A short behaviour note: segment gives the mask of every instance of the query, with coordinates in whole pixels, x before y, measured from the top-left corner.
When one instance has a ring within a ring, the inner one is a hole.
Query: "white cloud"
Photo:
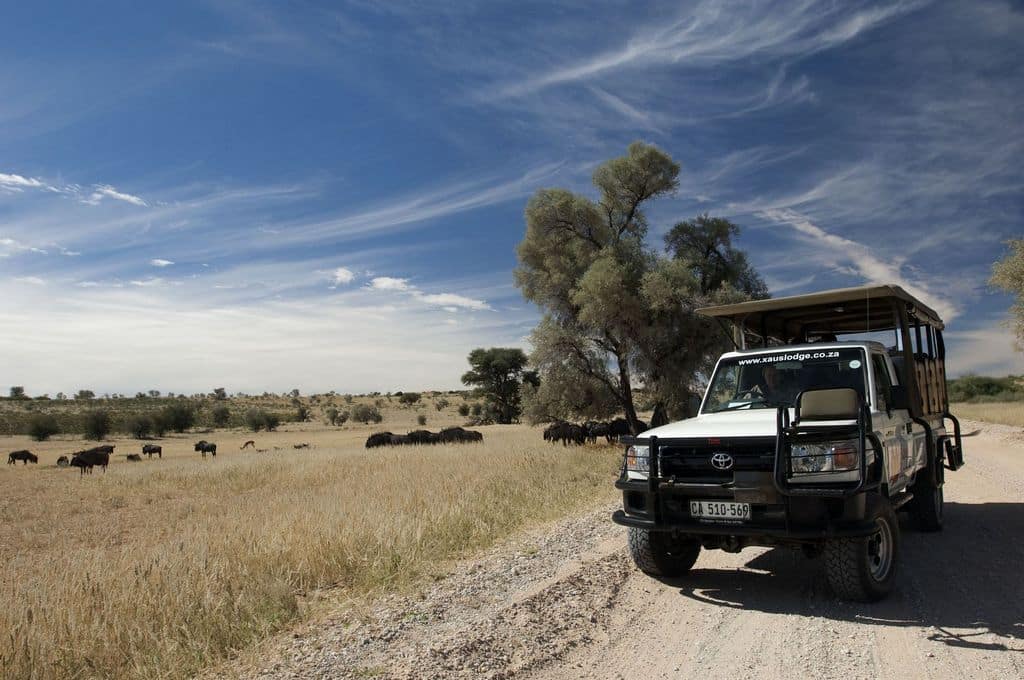
[[[125,202],[142,207],[147,207],[148,205],[143,199],[137,196],[118,191],[113,186],[107,185],[96,185],[93,192],[87,197],[81,199],[82,202],[92,205],[96,205],[106,198]]]
[[[375,290],[404,291],[409,291],[411,287],[407,278],[382,277],[374,277],[371,281],[369,287]]]
[[[447,311],[453,311],[453,308],[460,308],[478,311],[488,310],[492,309],[488,303],[482,300],[475,299],[460,295],[451,293],[430,294],[416,293],[415,297],[419,300],[427,304],[443,307]]]
[[[573,61],[534,71],[520,80],[501,87],[491,95],[510,97],[526,95],[551,86],[586,81],[613,72],[660,65],[709,68],[746,59],[768,60],[806,55],[836,47],[890,20],[920,7],[924,2],[897,2],[889,6],[849,10],[853,3],[838,3],[828,6],[806,1],[782,7],[767,3],[724,3],[719,0],[707,0],[669,22],[663,21],[634,33],[623,45]]]
[[[16,191],[21,191],[26,188],[44,188],[46,185],[40,179],[26,177],[15,174],[0,173],[0,188]]]
[[[947,323],[960,314],[958,307],[942,296],[929,289],[923,282],[909,278],[902,272],[904,263],[902,259],[885,260],[875,253],[879,252],[850,239],[827,232],[800,213],[786,209],[770,209],[759,212],[758,216],[776,223],[789,226],[818,247],[830,253],[838,261],[849,264],[849,273],[856,274],[870,283],[899,285],[909,293],[933,308]]]
[[[102,284],[96,281],[86,280],[87,281],[82,281],[75,284],[79,287],[86,288],[98,287]]]
[[[352,270],[345,267],[338,267],[332,272],[332,276],[335,286],[346,285],[350,283],[354,280],[356,275]]]
[[[175,262],[166,259],[156,258],[150,260],[149,264],[156,267],[166,267],[175,264]]]
[[[993,375],[1024,374],[1024,353],[1014,351],[1012,333],[1004,326],[994,324],[990,326],[968,331],[945,331],[943,337],[947,348],[946,361],[948,374],[952,377],[969,373]]]
[[[129,281],[130,285],[138,287],[152,287],[159,286],[165,283],[165,280],[159,277],[151,277],[147,279],[135,280]]]
[[[18,282],[36,286],[42,286],[46,284],[46,281],[41,278],[34,276],[25,276],[21,277],[15,277],[14,280]]]

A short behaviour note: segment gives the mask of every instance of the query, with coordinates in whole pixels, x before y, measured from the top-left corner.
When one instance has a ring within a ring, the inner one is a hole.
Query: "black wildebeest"
[[[453,427],[441,430],[438,435],[440,442],[447,443],[464,443],[483,442],[483,437],[482,432],[467,430],[461,427]]]
[[[239,448],[243,450],[250,447],[255,448],[255,444],[254,440],[248,440]]]
[[[215,443],[211,443],[204,440],[201,440],[194,445],[194,450],[202,453],[202,457],[205,458],[207,453],[211,453],[215,458],[216,456],[217,447]]]
[[[390,432],[379,432],[370,435],[367,439],[365,444],[365,448],[373,448],[388,445],[391,443],[391,439],[394,435]]]
[[[157,454],[159,458],[162,458],[162,447],[159,445],[145,444],[142,448],[142,453],[148,455],[151,460],[152,455]]]
[[[544,438],[553,443],[560,441],[564,446],[570,443],[580,445],[584,444],[586,439],[586,431],[583,426],[574,423],[566,422],[556,422],[544,430]]]
[[[598,437],[605,437],[608,443],[612,443],[612,438],[610,434],[609,422],[589,421],[583,425],[586,432],[586,438],[589,443],[596,443]]]
[[[126,454],[127,461],[134,462],[140,462],[142,459],[140,454]]]
[[[69,465],[80,468],[80,474],[87,472],[92,473],[92,468],[97,465],[103,468],[104,474],[109,463],[110,451],[107,449],[112,449],[112,446],[101,446],[79,452],[73,455]]]
[[[68,456],[62,455],[56,460],[56,465],[61,468],[68,467],[70,463]]]
[[[408,433],[408,437],[411,443],[416,444],[434,444],[439,443],[440,439],[439,434],[431,432],[427,430],[416,430]]]
[[[23,462],[23,465],[27,465],[29,461],[37,465],[38,461],[38,457],[27,450],[20,450],[9,453],[8,464],[13,464],[19,460]]]

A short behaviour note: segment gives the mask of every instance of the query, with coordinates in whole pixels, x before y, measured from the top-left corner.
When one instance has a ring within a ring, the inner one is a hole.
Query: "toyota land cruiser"
[[[835,593],[845,599],[868,601],[884,598],[893,588],[901,539],[895,512],[908,510],[921,530],[936,531],[942,528],[944,469],[957,470],[963,463],[960,426],[948,410],[941,320],[934,311],[895,285],[844,289],[702,309],[701,313],[732,324],[735,349],[719,358],[696,417],[650,430],[628,440],[617,488],[623,492],[623,507],[612,519],[628,528],[628,547],[638,568],[655,577],[679,577],[693,566],[702,547],[736,552],[748,546],[800,546],[809,556],[823,555],[827,578]]]

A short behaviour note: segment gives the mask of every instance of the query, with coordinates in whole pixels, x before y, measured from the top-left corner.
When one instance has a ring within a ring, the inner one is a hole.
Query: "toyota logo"
[[[721,470],[728,470],[732,468],[734,463],[733,457],[727,453],[721,452],[716,452],[711,457],[711,463],[714,468]]]

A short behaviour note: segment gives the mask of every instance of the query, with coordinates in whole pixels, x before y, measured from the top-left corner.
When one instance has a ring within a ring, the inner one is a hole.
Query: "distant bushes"
[[[383,419],[378,407],[365,404],[356,404],[352,409],[351,415],[354,421],[362,423],[380,423]]]
[[[159,416],[167,429],[180,433],[185,431],[193,426],[195,422],[195,410],[190,404],[183,402],[178,402],[170,404],[162,409]]]
[[[144,439],[151,435],[154,428],[154,423],[153,418],[147,415],[141,414],[129,417],[126,422],[126,431],[133,437],[137,439]]]
[[[417,416],[417,421],[418,425],[423,426],[425,426],[427,422],[427,419],[426,415],[421,414]]]
[[[422,395],[417,392],[404,392],[399,395],[399,402],[404,405],[411,405],[416,403],[420,401]]]
[[[211,411],[210,415],[212,423],[216,427],[225,427],[229,424],[231,416],[231,412],[228,406],[221,404],[214,407]]]
[[[948,394],[950,402],[993,402],[1024,401],[1024,382],[1020,377],[1010,376],[999,378],[984,376],[967,375],[947,382]]]
[[[326,410],[325,415],[328,424],[336,426],[343,425],[349,418],[351,414],[347,411],[340,411],[336,408],[332,407]]]
[[[260,409],[249,409],[245,415],[246,426],[254,432],[259,432],[261,429],[269,432],[276,430],[280,423],[280,417],[276,414]]]
[[[36,441],[44,441],[50,438],[51,436],[60,432],[60,428],[57,420],[53,415],[38,413],[31,416],[29,421],[28,434]]]
[[[96,410],[87,412],[83,416],[83,424],[82,431],[86,439],[97,440],[102,440],[108,435],[111,429],[111,419],[110,412],[105,410]]]

